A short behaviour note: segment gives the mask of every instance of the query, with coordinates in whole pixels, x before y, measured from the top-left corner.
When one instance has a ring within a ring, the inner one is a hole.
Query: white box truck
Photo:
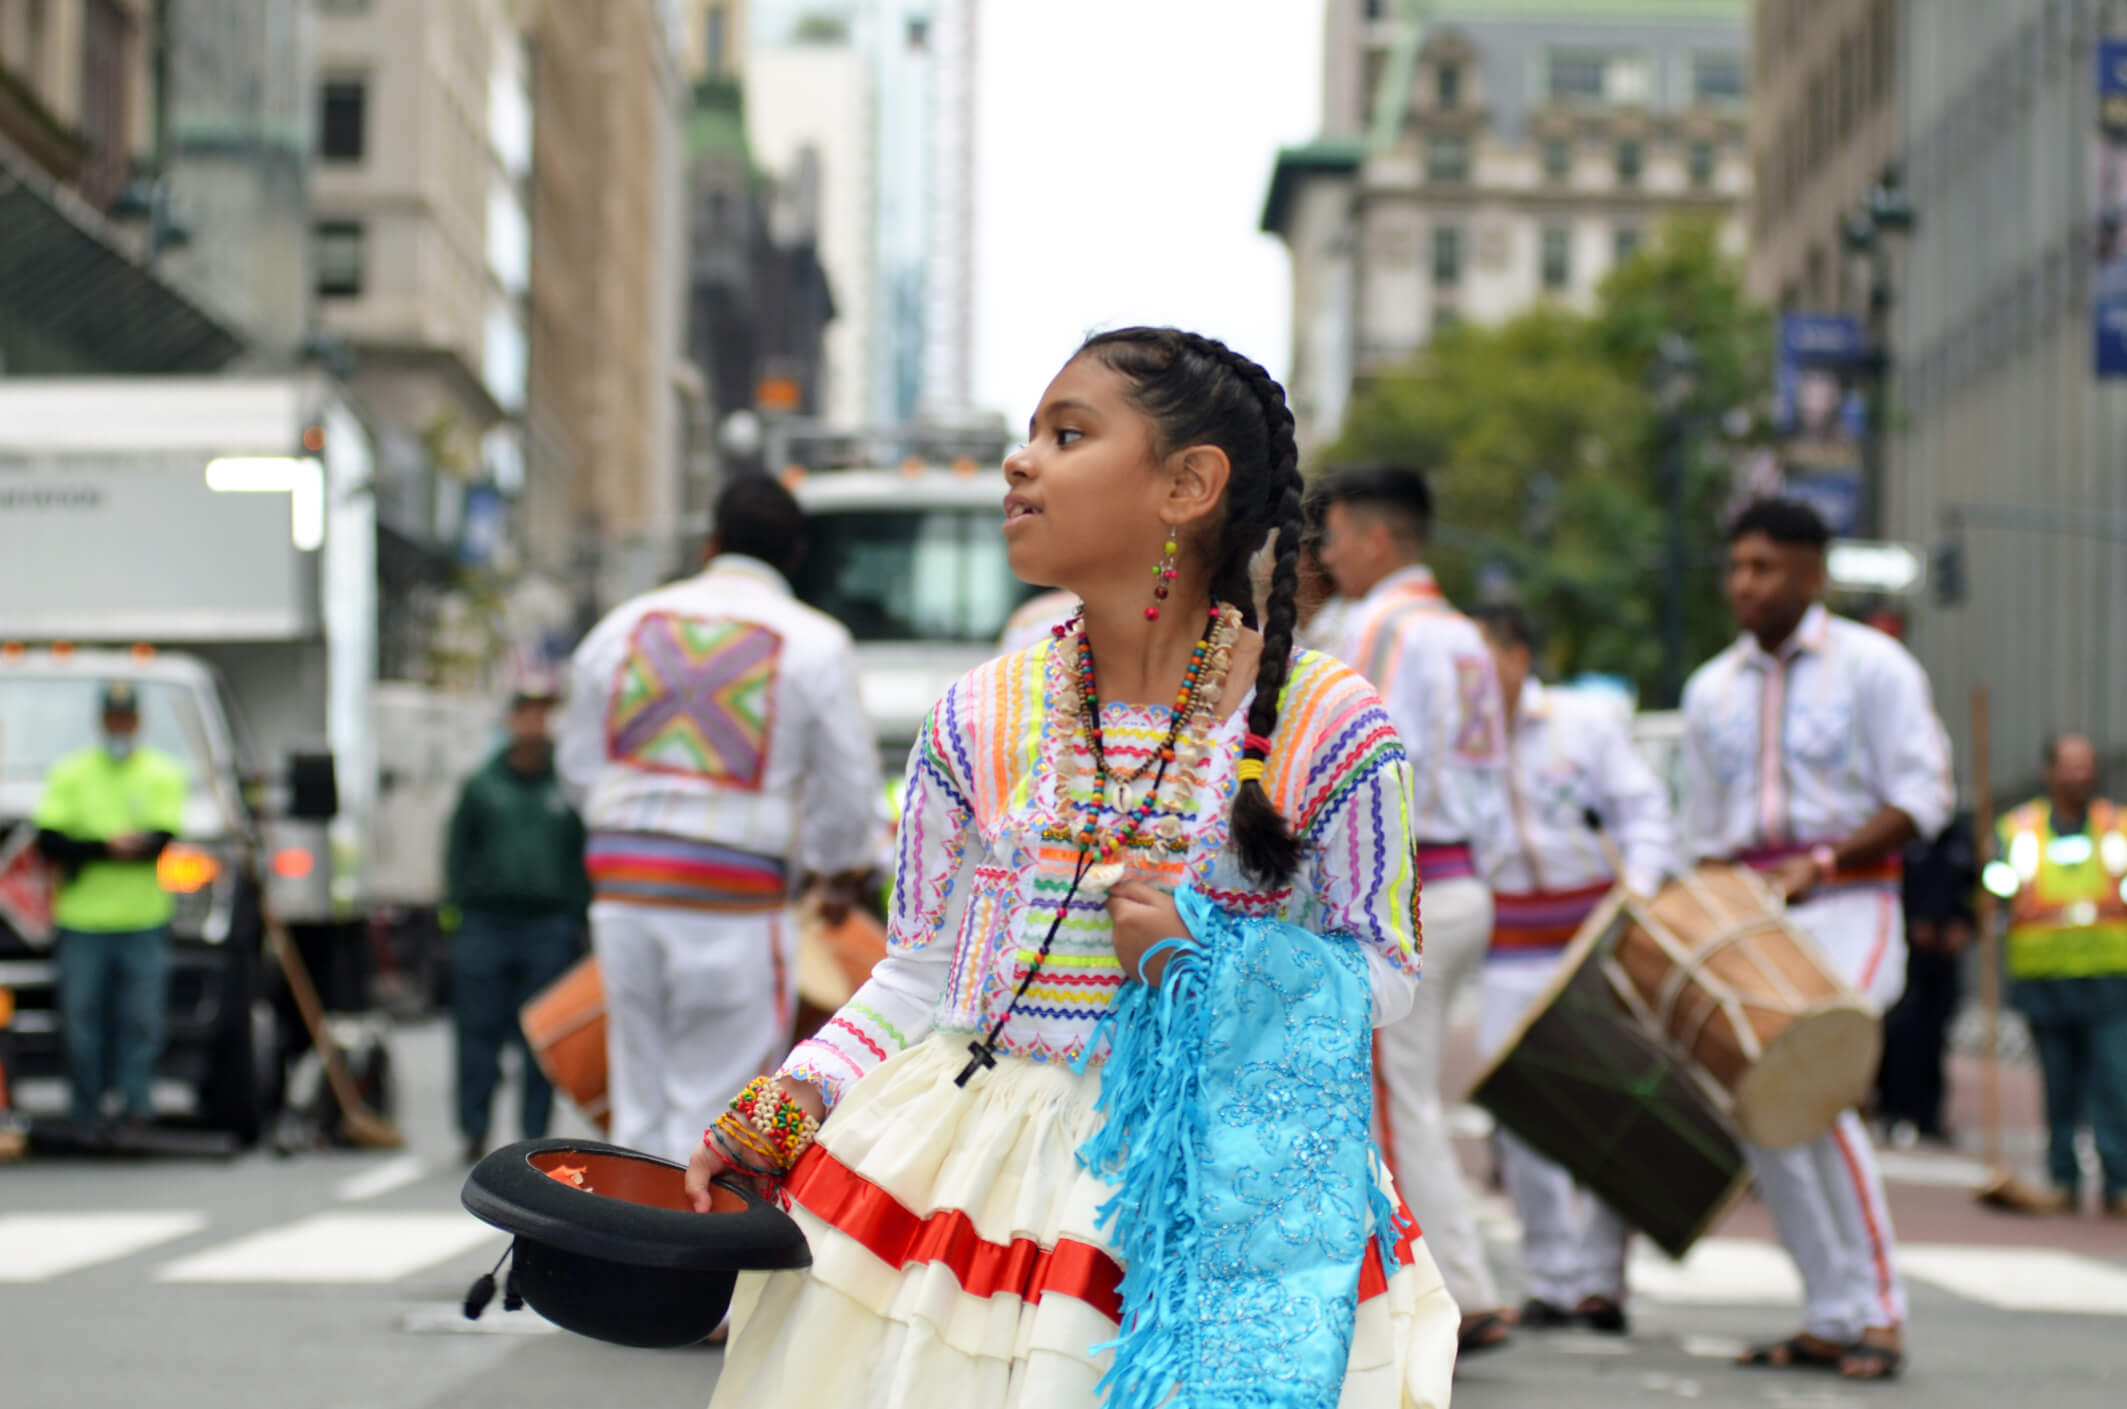
[[[51,763],[95,739],[97,690],[114,678],[134,682],[143,700],[145,737],[181,760],[192,780],[183,834],[162,865],[164,884],[179,895],[165,1075],[192,1088],[205,1123],[253,1139],[276,1105],[281,1067],[273,980],[258,923],[263,896],[310,955],[328,1002],[351,1007],[333,961],[361,953],[370,902],[365,857],[376,772],[373,726],[378,602],[371,438],[331,379],[307,374],[259,378],[0,378],[0,842],[21,837]],[[62,1071],[63,1042],[48,935],[0,916],[0,984],[15,992],[15,1065],[27,1077]]]

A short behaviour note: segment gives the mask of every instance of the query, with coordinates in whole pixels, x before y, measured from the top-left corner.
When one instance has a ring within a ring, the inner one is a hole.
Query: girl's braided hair
[[[1212,550],[1211,596],[1239,607],[1249,625],[1256,625],[1249,562],[1274,532],[1277,546],[1261,632],[1265,641],[1249,716],[1244,758],[1263,759],[1274,734],[1291,658],[1296,622],[1303,491],[1292,417],[1282,387],[1260,365],[1211,338],[1170,328],[1133,327],[1094,335],[1080,348],[1126,379],[1132,402],[1152,421],[1161,451],[1199,444],[1216,445],[1232,464],[1219,536]],[[1239,785],[1231,816],[1231,837],[1245,872],[1262,885],[1286,885],[1299,868],[1303,848],[1261,782],[1251,779]]]

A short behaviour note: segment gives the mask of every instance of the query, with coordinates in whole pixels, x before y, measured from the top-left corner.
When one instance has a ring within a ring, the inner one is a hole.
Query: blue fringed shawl
[[[1160,988],[1126,984],[1100,1028],[1109,1045],[1098,1101],[1106,1122],[1078,1151],[1079,1161],[1116,1187],[1099,1212],[1123,1267],[1121,1325],[1101,1388],[1110,1409],[1224,1409],[1335,1409],[1346,1373],[1362,1264],[1370,1228],[1392,1268],[1396,1215],[1375,1177],[1371,1137],[1370,989],[1359,948],[1277,920],[1228,916],[1191,888],[1175,897],[1194,942],[1177,941]]]

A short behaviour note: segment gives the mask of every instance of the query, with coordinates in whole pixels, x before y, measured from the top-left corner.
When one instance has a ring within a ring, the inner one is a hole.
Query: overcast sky
[[[1320,109],[1321,5],[1311,0],[982,0],[977,172],[975,391],[978,402],[1023,423],[1061,361],[1091,329],[1141,322],[1168,322],[1223,338],[1282,376],[1289,357],[1289,285],[1284,247],[1256,228],[1277,147],[1314,136]]]

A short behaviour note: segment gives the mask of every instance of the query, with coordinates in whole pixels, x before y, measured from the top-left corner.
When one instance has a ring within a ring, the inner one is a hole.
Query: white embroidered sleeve
[[[1704,736],[1719,702],[1710,697],[1716,688],[1703,673],[1687,684],[1683,699],[1684,728],[1681,744],[1682,762],[1683,832],[1690,862],[1722,858],[1729,844],[1725,823],[1727,808]]]
[[[805,869],[825,876],[868,868],[878,856],[878,805],[883,788],[872,730],[858,691],[852,650],[846,641],[838,641],[807,675],[809,717],[804,735],[805,769],[799,798],[799,858]]]
[[[1321,798],[1302,828],[1314,859],[1314,879],[1322,933],[1345,935],[1359,943],[1367,961],[1372,989],[1372,1020],[1377,1027],[1407,1015],[1414,1001],[1420,968],[1417,880],[1409,822],[1412,778],[1403,746],[1380,701],[1353,676],[1347,689],[1326,704],[1308,772],[1308,796]]]
[[[1860,728],[1879,799],[1906,814],[1922,840],[1933,840],[1948,823],[1956,802],[1947,738],[1933,706],[1929,682],[1921,666],[1901,648],[1891,644],[1860,668],[1858,684]]]
[[[1607,721],[1596,725],[1601,811],[1604,825],[1613,833],[1623,858],[1625,882],[1638,894],[1652,895],[1661,882],[1678,870],[1676,830],[1667,791],[1634,745],[1624,723]]]

